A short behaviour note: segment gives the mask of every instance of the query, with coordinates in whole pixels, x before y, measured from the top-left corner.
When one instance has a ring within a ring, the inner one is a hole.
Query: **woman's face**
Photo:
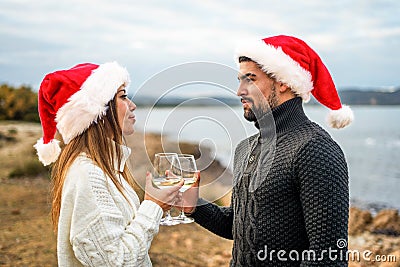
[[[136,108],[136,106],[128,97],[124,88],[125,87],[120,87],[117,92],[116,99],[116,105],[118,120],[120,126],[122,130],[122,134],[125,135],[130,135],[134,133],[134,124],[136,121],[135,116],[133,112]]]

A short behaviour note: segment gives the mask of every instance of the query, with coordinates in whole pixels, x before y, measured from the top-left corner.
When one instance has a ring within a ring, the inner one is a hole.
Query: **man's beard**
[[[263,114],[265,114],[268,110],[269,109],[270,110],[278,106],[278,98],[276,94],[276,89],[274,85],[271,89],[271,93],[266,100],[268,105],[265,107],[256,107],[254,106],[254,102],[252,100],[248,100],[253,104],[253,109],[249,108],[250,109],[244,111],[244,116],[246,120],[251,121],[256,123],[256,127],[259,128],[258,125],[258,119],[256,118],[261,118]],[[265,103],[265,101],[261,101],[261,103]]]

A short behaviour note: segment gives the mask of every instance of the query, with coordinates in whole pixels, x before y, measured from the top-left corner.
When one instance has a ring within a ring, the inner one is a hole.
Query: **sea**
[[[355,118],[354,122],[350,126],[339,130],[329,128],[325,121],[328,110],[323,106],[306,104],[303,108],[310,119],[318,123],[327,130],[343,149],[349,168],[349,175],[350,197],[353,205],[372,210],[379,210],[383,208],[400,208],[400,106],[352,106]],[[241,106],[230,106],[220,103],[219,105],[203,106],[180,105],[173,107],[140,107],[135,111],[137,119],[136,129],[140,131],[164,134],[168,140],[177,142],[182,141],[192,142],[200,147],[207,147],[212,156],[228,167],[232,169],[234,149],[241,140],[257,132],[254,124],[246,121],[243,117],[243,111]]]

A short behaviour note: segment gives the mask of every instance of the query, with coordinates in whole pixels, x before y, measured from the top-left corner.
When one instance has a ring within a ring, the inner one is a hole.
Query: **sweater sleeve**
[[[104,174],[97,168],[88,171],[88,177],[78,177],[81,181],[74,188],[73,208],[71,224],[70,239],[75,256],[84,266],[146,266],[151,265],[148,259],[148,251],[152,240],[154,236],[158,231],[159,224],[162,214],[162,209],[155,203],[147,200],[143,201],[133,218],[127,222],[124,218],[121,211],[118,207],[116,201],[126,201],[121,194],[117,199],[110,194],[111,180],[105,178]]]
[[[221,207],[215,204],[208,202],[203,199],[199,199],[195,212],[191,215],[195,220],[199,224],[203,227],[212,232],[224,238],[232,240],[233,238],[233,221],[234,215],[232,203],[234,203],[232,193],[231,205],[228,207]],[[234,175],[235,177],[233,183],[235,185],[239,177],[242,175],[244,162],[245,162],[247,157],[259,135],[256,134],[252,136],[241,141],[238,145],[235,150],[234,159]]]
[[[348,182],[348,173],[347,166],[343,152],[340,148],[332,139],[324,137],[316,137],[305,145],[300,151],[295,164],[295,170],[299,178],[299,183],[300,199],[303,209],[306,230],[309,242],[309,250],[316,253],[315,259],[311,258],[303,260],[301,266],[347,266],[346,255],[348,232],[349,195]],[[334,251],[329,255],[329,250]],[[343,240],[346,244],[343,246]]]
[[[195,212],[191,215],[195,220],[199,224],[203,227],[212,232],[224,238],[232,240],[233,238],[232,233],[233,215],[233,211],[232,207],[221,207],[215,204],[208,202],[203,199],[199,199]]]

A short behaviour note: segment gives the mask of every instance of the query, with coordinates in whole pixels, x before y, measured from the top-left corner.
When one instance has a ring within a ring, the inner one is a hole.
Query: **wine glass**
[[[181,210],[179,215],[175,217],[173,217],[174,221],[185,224],[194,222],[194,219],[185,215],[184,210],[183,196],[184,192],[192,186],[196,181],[196,176],[197,168],[194,156],[189,154],[177,154],[180,165],[182,178],[184,179],[184,185],[180,188],[179,192],[181,195],[182,202],[181,203]]]
[[[154,169],[153,182],[158,188],[163,189],[171,187],[177,184],[181,181],[182,177],[179,159],[177,153],[156,153],[154,161]],[[179,222],[173,220],[172,216],[170,214],[170,210],[167,210],[165,216],[165,217],[161,219],[160,225],[172,226],[173,225],[179,224]]]

